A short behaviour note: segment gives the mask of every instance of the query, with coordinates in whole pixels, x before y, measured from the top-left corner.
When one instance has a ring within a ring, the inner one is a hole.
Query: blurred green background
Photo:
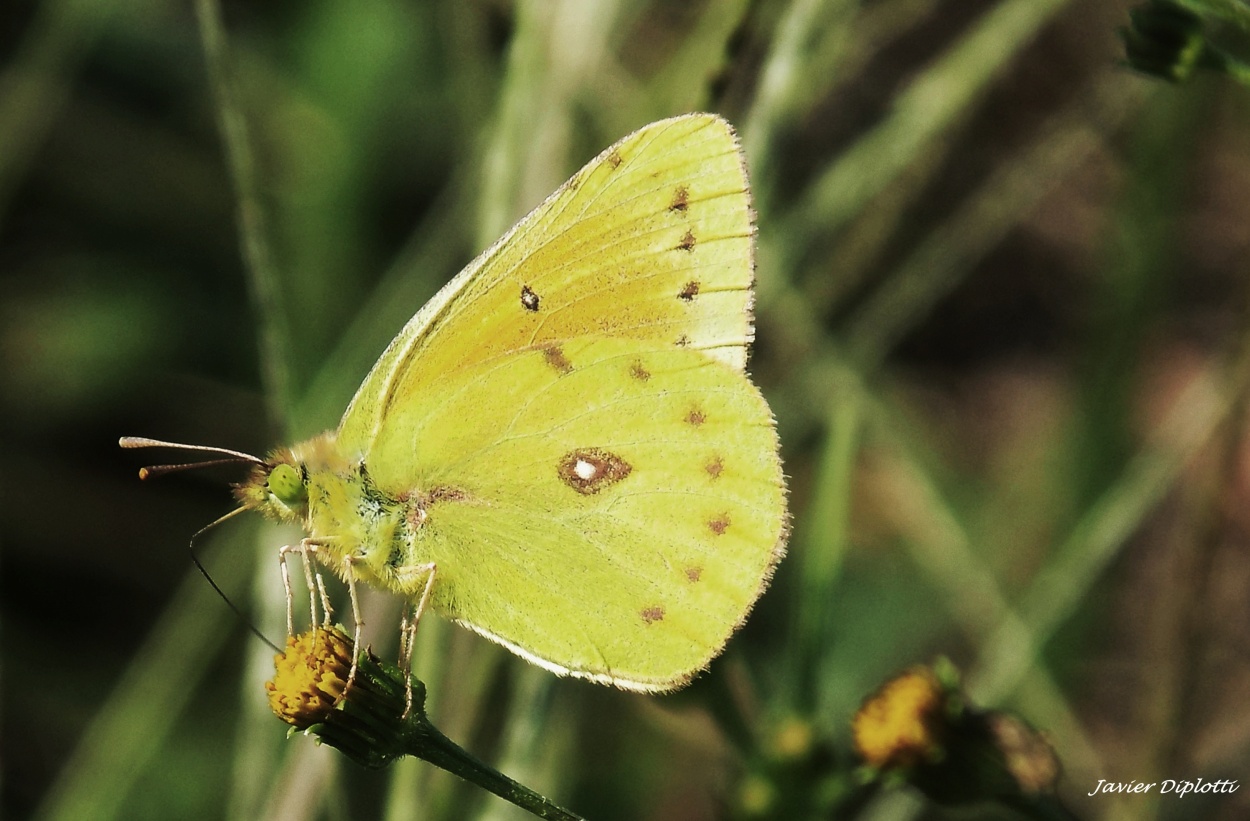
[[[1244,778],[1250,769],[1250,455],[1245,435],[1250,371],[1250,93],[1216,76],[1170,87],[1127,72],[1116,36],[1130,4],[1116,0],[732,0],[673,4],[638,0],[226,3],[218,63],[205,58],[206,1],[21,0],[0,5],[0,582],[3,596],[2,811],[9,819],[519,818],[509,807],[418,762],[365,773],[304,738],[287,739],[263,700],[273,652],[249,634],[188,562],[189,535],[231,508],[229,469],[138,483],[142,455],[117,450],[118,435],[143,435],[261,452],[333,426],[364,373],[402,323],[460,267],[600,149],[644,123],[689,110],[718,110],[744,137],[759,217],[758,337],[751,368],[778,416],[795,520],[790,553],[746,628],[698,683],[676,696],[645,697],[554,678],[433,617],[423,623],[415,672],[429,684],[431,717],[447,734],[508,773],[593,819],[821,818],[851,772],[848,721],[861,700],[893,672],[944,653],[959,666],[977,703],[1013,710],[1047,732],[1065,766],[1061,797],[1084,818],[1248,818],[1250,791],[1201,798],[1086,796],[1099,781]],[[294,534],[239,518],[203,537],[197,548],[216,581],[268,636],[284,634],[275,549]],[[881,797],[858,818],[952,818],[903,791]],[[240,246],[240,204],[262,246]],[[957,817],[1011,817],[987,807]],[[392,602],[367,602],[384,623]]]

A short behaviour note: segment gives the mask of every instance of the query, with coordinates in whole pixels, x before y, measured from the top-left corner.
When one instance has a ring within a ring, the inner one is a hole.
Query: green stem
[[[1245,31],[1250,31],[1250,6],[1242,0],[1174,0],[1178,5],[1204,17],[1209,15],[1216,18],[1234,25]]]
[[[1220,71],[1243,85],[1250,86],[1250,64],[1243,61],[1207,43],[1202,56],[1202,66]]]
[[[196,11],[218,123],[235,192],[240,245],[247,270],[251,297],[260,323],[261,363],[270,419],[276,430],[281,430],[293,397],[289,369],[289,331],[280,298],[281,289],[269,242],[247,122],[242,110],[231,69],[219,0],[196,0]]]
[[[540,818],[561,821],[575,821],[581,817],[562,808],[536,792],[487,765],[451,741],[429,722],[424,713],[415,711],[409,720],[414,725],[410,731],[407,753],[437,766],[485,789]]]
[[[425,685],[393,665],[386,664],[367,650],[358,654],[354,680],[336,706],[320,722],[307,729],[323,742],[338,749],[361,766],[381,769],[403,756],[412,756],[428,762],[486,790],[540,818],[558,821],[577,821],[580,817],[486,764],[454,743],[431,723],[424,709],[426,693]],[[410,680],[411,692],[406,689]]]

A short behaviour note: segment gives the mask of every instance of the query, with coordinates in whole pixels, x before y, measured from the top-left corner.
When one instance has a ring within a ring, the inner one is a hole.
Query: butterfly
[[[604,150],[439,291],[399,332],[364,379],[336,429],[261,459],[224,450],[254,463],[249,477],[235,489],[241,507],[303,526],[303,547],[350,583],[362,582],[410,599],[418,616],[427,607],[549,670],[645,693],[679,688],[707,666],[743,622],[783,556],[788,527],[785,484],[772,411],[744,371],[753,331],[754,226],[744,159],[731,125],[713,114],[691,114],[649,124]]]

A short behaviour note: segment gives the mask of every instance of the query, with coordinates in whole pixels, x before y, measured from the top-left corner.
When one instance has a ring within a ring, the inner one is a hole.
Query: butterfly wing
[[[437,564],[434,609],[549,669],[641,691],[679,687],[718,653],[760,594],[782,552],[786,522],[783,480],[772,419],[764,399],[741,371],[701,352],[625,338],[584,337],[511,352],[463,369],[441,382],[436,400],[398,404],[380,429],[375,449],[397,456],[370,465],[371,479],[393,496],[411,489],[427,500],[410,561]]]
[[[786,525],[784,486],[773,422],[765,402],[743,372],[752,331],[753,226],[742,159],[732,128],[718,117],[701,113],[648,125],[604,151],[454,279],[406,325],[365,380],[342,420],[336,441],[343,456],[364,459],[371,480],[391,497],[421,501],[409,555],[395,558],[403,566],[437,564],[433,608],[548,668],[644,691],[678,687],[718,652],[763,589],[782,550]]]
[[[589,335],[629,338],[651,343],[653,347],[690,347],[742,371],[752,333],[753,224],[743,160],[731,126],[712,114],[693,114],[653,123],[629,135],[600,154],[445,286],[404,328],[379,359],[345,412],[336,438],[345,453],[366,454],[377,449],[373,444],[393,406],[436,390],[437,383],[456,370],[525,347]]]

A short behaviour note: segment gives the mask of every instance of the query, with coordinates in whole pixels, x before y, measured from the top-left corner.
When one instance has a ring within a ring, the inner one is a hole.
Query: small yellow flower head
[[[945,709],[945,694],[941,684],[928,667],[915,667],[888,682],[862,705],[854,719],[852,729],[856,751],[870,765],[878,769],[912,766],[937,759],[942,750],[938,735]]]
[[[1029,795],[1036,795],[1053,791],[1060,774],[1060,763],[1053,749],[1043,734],[1037,732],[1015,717],[1005,713],[992,713],[987,716],[989,730],[994,743],[1006,766],[1022,793]]]
[[[811,722],[796,717],[792,717],[782,721],[773,731],[771,739],[771,751],[774,757],[781,761],[801,761],[810,755],[816,743],[815,734]]]
[[[983,710],[968,702],[958,687],[958,671],[947,661],[941,658],[931,667],[915,667],[891,680],[865,702],[854,719],[853,733],[856,750],[878,777],[907,784],[938,805],[955,806],[984,801],[999,801],[1015,806],[1041,806],[1052,799],[1061,765],[1045,738],[1022,720],[1002,711]]]
[[[534,791],[496,771],[460,748],[431,724],[424,710],[426,688],[406,671],[383,662],[367,648],[357,656],[354,641],[339,628],[321,627],[287,639],[286,651],[275,657],[276,674],[266,685],[271,708],[279,718],[339,751],[361,766],[380,770],[402,757],[415,756],[482,787],[539,817],[554,819],[578,818]]]
[[[352,639],[336,628],[321,627],[287,639],[285,652],[275,656],[275,677],[266,684],[271,709],[279,718],[301,730],[324,721],[337,704],[347,686],[354,651]]]
[[[746,818],[759,818],[766,817],[773,813],[778,799],[776,787],[767,777],[759,774],[751,774],[746,777],[738,789],[737,799],[739,814]]]

